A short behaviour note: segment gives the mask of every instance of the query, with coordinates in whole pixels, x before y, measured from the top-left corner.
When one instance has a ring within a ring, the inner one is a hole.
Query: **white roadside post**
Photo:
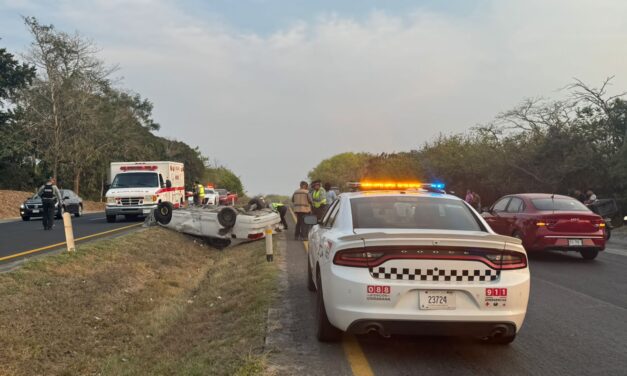
[[[65,233],[67,248],[68,252],[74,252],[75,250],[75,245],[73,231],[71,218],[71,214],[65,211],[62,215],[64,225]]]
[[[272,235],[273,231],[271,227],[267,227],[265,231],[265,238],[266,252],[266,256],[267,262],[272,262],[273,260],[273,242]]]

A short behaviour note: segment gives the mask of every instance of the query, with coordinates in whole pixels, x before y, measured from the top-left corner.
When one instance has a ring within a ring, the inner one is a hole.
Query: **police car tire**
[[[307,281],[307,287],[309,291],[314,292],[316,291],[316,287],[313,280],[313,274],[311,270],[311,268],[309,264],[309,257],[307,257],[307,268],[308,272]]]
[[[235,225],[237,216],[237,211],[231,207],[225,207],[221,209],[220,210],[217,216],[219,224],[224,227],[227,228],[231,228]]]
[[[155,218],[157,222],[163,225],[169,224],[172,218],[172,214],[173,208],[172,204],[169,202],[160,202],[157,207],[154,213]]]
[[[321,281],[319,273],[317,273],[317,283],[318,287],[316,297],[316,315],[317,331],[316,335],[318,340],[322,342],[336,342],[341,339],[342,331],[333,326],[328,319],[325,306]]]

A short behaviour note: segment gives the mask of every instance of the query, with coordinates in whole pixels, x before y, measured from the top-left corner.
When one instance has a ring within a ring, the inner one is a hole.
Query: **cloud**
[[[418,9],[406,15],[374,10],[365,18],[349,18],[325,12],[306,20],[294,20],[291,26],[265,35],[241,31],[229,25],[219,14],[198,13],[169,1],[101,1],[93,3],[59,2],[41,22],[54,22],[92,37],[102,48],[102,55],[108,62],[121,64],[125,85],[155,102],[155,116],[162,125],[162,133],[201,147],[201,151],[235,169],[250,192],[288,192],[322,159],[347,150],[376,152],[413,149],[439,133],[460,132],[475,124],[488,121],[496,114],[511,107],[526,96],[552,95],[575,76],[593,84],[612,74],[619,74],[614,85],[625,88],[627,75],[621,76],[627,56],[627,26],[622,20],[627,4],[621,1],[487,2],[464,16]]]

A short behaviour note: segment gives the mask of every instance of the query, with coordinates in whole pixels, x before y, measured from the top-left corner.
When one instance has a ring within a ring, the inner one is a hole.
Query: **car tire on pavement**
[[[61,209],[56,212],[55,217],[57,219],[62,219],[63,214],[65,210],[64,209],[62,206]]]
[[[307,280],[307,287],[309,291],[314,292],[316,291],[316,287],[313,280],[313,274],[311,270],[311,268],[309,264],[309,257],[307,257],[307,269],[308,273]]]
[[[28,216],[23,216],[21,217],[23,221],[29,221],[30,219],[30,217]]]
[[[587,260],[591,260],[595,259],[598,255],[599,251],[596,249],[583,249],[585,250],[581,250],[580,253],[583,258]]]
[[[507,345],[511,343],[515,340],[516,336],[515,332],[513,335],[507,335],[495,337],[490,337],[485,340],[485,342],[489,344],[500,345]]]
[[[78,218],[79,217],[81,217],[83,208],[82,209],[82,205],[79,205],[76,213],[74,213],[74,216]]]
[[[317,283],[318,287],[316,297],[316,317],[317,331],[316,335],[318,340],[322,342],[336,342],[341,339],[342,331],[333,326],[328,319],[324,302],[323,291],[319,272],[317,272]]]
[[[116,221],[116,215],[106,215],[106,221],[109,223],[115,223]]]

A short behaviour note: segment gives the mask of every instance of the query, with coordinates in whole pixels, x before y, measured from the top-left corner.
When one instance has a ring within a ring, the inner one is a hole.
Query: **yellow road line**
[[[351,368],[353,375],[358,376],[375,376],[364,353],[357,339],[352,334],[344,334],[342,343],[346,358]],[[289,209],[295,222],[297,221],[297,217],[290,207]],[[302,241],[306,252],[308,252],[308,241]]]
[[[358,376],[375,376],[364,353],[357,339],[352,334],[344,334],[342,343],[345,354],[351,368],[353,375]]]
[[[34,249],[27,251],[2,257],[0,257],[0,261],[3,261],[34,253],[55,248],[59,247],[66,244],[66,242],[58,243],[43,247]],[[136,224],[130,225],[98,233],[90,235],[75,239],[75,243],[76,242],[108,234],[120,231],[126,229],[134,227],[140,226],[144,223],[138,223]]]

